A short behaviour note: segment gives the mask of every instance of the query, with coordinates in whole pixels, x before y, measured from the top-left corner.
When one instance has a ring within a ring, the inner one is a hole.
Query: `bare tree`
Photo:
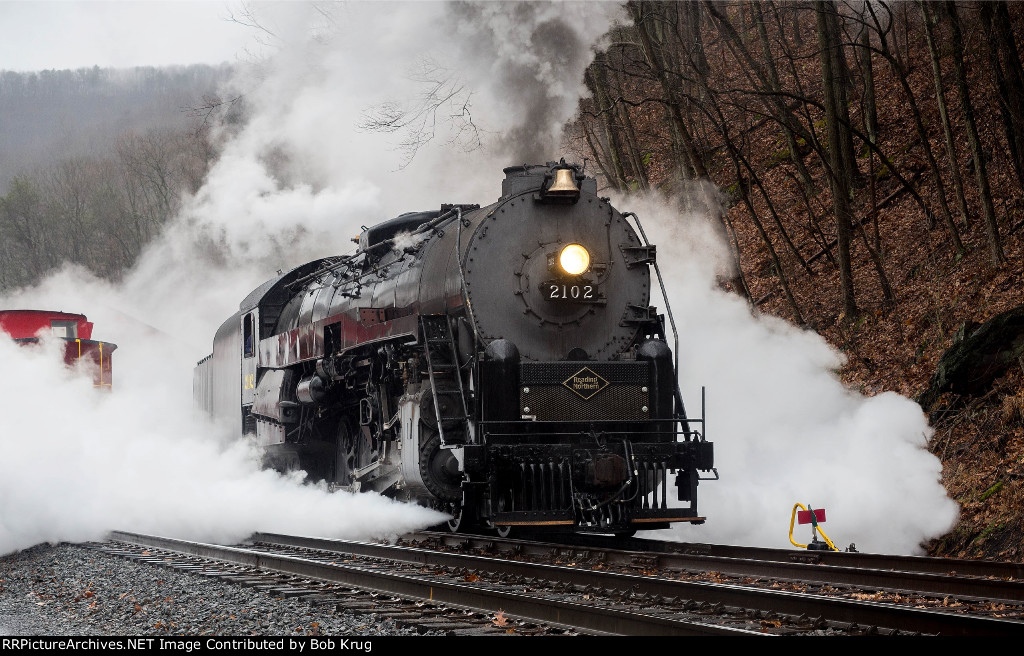
[[[365,112],[359,128],[367,131],[401,135],[396,148],[402,153],[401,169],[407,167],[418,151],[436,137],[442,123],[450,132],[448,143],[460,146],[466,151],[481,147],[480,131],[474,122],[471,110],[471,93],[454,73],[428,58],[423,58],[409,78],[421,88],[418,97],[408,102],[398,101],[387,101]]]
[[[849,149],[845,147],[846,141],[852,141],[848,128],[850,122],[843,89],[842,66],[837,52],[841,47],[840,30],[837,10],[834,2],[823,0],[815,0],[814,5],[817,18],[826,124],[828,140],[829,178],[832,193],[838,241],[836,254],[839,267],[843,312],[847,321],[851,321],[860,313],[856,303],[850,255],[850,242],[852,219],[850,201],[853,185],[853,172],[849,158]]]
[[[909,105],[922,150],[925,155],[935,188],[941,216],[950,235],[951,243],[959,256],[966,252],[951,214],[943,191],[944,187],[940,169],[934,155],[918,102],[908,80],[908,73],[902,59],[893,53],[888,44],[883,26],[883,22],[871,4],[867,3],[867,7],[877,30],[881,36],[878,53],[889,63],[894,75],[901,85]],[[935,223],[929,211],[929,228]],[[882,3],[879,8],[889,11],[889,7]],[[901,19],[905,25],[907,17],[904,12]],[[891,16],[887,23],[892,25]]]
[[[647,63],[661,86],[677,155],[677,168],[682,178],[707,177],[707,169],[703,157],[699,152],[683,114],[684,97],[680,79],[674,72],[680,70],[670,37],[676,32],[668,28],[679,19],[679,7],[672,3],[656,3],[633,0],[626,4],[634,21]]]
[[[953,61],[961,103],[974,165],[975,176],[978,186],[987,238],[990,261],[994,267],[1006,262],[998,230],[986,168],[985,157],[981,145],[976,125],[973,106],[965,72],[965,57],[962,33],[958,12],[954,3],[942,5],[946,11],[950,21]]]
[[[1006,2],[991,1],[980,3],[980,14],[990,66],[995,76],[1000,104],[1000,111],[1011,159],[1020,184],[1024,189],[1024,70],[1019,55]]]
[[[950,170],[953,181],[956,198],[964,225],[969,225],[969,212],[966,201],[960,168],[951,126],[945,101],[939,54],[935,41],[933,23],[935,18],[927,2],[918,0],[924,21],[924,30],[931,59],[937,105],[940,115],[946,144]],[[943,193],[940,187],[939,194]]]

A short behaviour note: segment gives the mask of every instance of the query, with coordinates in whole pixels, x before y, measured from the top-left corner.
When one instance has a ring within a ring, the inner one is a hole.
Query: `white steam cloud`
[[[663,201],[632,198],[619,203],[638,213],[654,243],[680,334],[680,382],[689,415],[699,416],[701,385],[707,388],[707,436],[715,445],[715,462],[722,480],[700,484],[697,509],[709,519],[704,526],[680,526],[666,533],[679,540],[786,547],[792,507],[798,502],[826,510],[825,531],[841,549],[853,542],[860,551],[883,553],[920,553],[921,542],[949,531],[959,514],[940,482],[941,462],[925,448],[932,429],[917,403],[891,392],[868,398],[844,387],[835,373],[844,357],[819,336],[771,316],[753,314],[742,298],[718,289],[716,278],[731,275],[732,261],[723,238],[707,215],[674,210]],[[810,526],[797,526],[793,537],[802,544],[811,541]]]
[[[68,267],[35,287],[0,298],[1,308],[40,308],[85,313],[96,325],[94,338],[115,342],[113,394],[94,392],[86,376],[70,376],[54,355],[1,343],[3,412],[0,416],[0,554],[44,541],[96,539],[111,529],[148,531],[209,540],[236,540],[257,529],[353,537],[394,534],[440,521],[440,514],[370,495],[332,494],[258,468],[254,452],[192,413],[192,366],[209,351],[214,331],[248,292],[274,274],[320,256],[347,252],[359,229],[405,211],[436,208],[441,202],[488,202],[499,194],[501,167],[509,165],[504,134],[525,129],[554,150],[560,126],[570,117],[589,57],[584,46],[606,30],[608,17],[618,11],[613,3],[563,5],[579,26],[569,31],[549,5],[515,3],[482,7],[431,3],[351,3],[336,4],[327,15],[323,5],[284,3],[253,6],[277,50],[273,58],[245,67],[225,97],[244,94],[245,124],[222,127],[223,151],[200,190],[119,285],[102,282],[77,267]],[[531,44],[530,35],[546,29],[573,39],[573,57],[567,60],[549,49],[529,57],[545,74],[521,81],[519,97],[490,74]],[[400,146],[408,133],[388,133],[362,128],[368,113],[386,103],[438,120],[410,163]],[[455,89],[467,90],[451,99],[472,110],[481,146],[467,151],[454,147],[461,125],[449,121],[450,105],[431,105],[429,78],[411,73],[425,68]],[[473,31],[472,11],[487,15],[478,24],[491,42],[461,43],[457,35]]]
[[[67,268],[36,287],[0,298],[0,307],[50,309],[84,313],[96,324],[94,338],[116,342],[113,394],[95,392],[86,378],[70,376],[51,354],[0,342],[0,399],[0,554],[43,541],[93,539],[112,529],[140,530],[212,540],[238,539],[257,529],[353,537],[397,533],[439,521],[436,513],[369,495],[332,494],[258,468],[251,451],[192,413],[192,367],[209,352],[213,333],[247,293],[275,273],[318,257],[348,252],[359,229],[406,211],[436,209],[440,203],[494,202],[504,166],[557,158],[561,127],[572,115],[593,44],[621,11],[616,3],[350,3],[337,4],[326,20],[320,4],[254,5],[279,51],[272,59],[247,67],[234,86],[245,95],[246,123],[223,128],[224,147],[202,188],[120,284],[103,283],[77,268]],[[783,545],[794,501],[827,507],[829,535],[874,551],[914,551],[920,541],[948,529],[957,511],[938,483],[939,463],[922,448],[928,426],[914,403],[889,393],[869,400],[845,390],[832,373],[840,357],[819,338],[770,318],[752,318],[740,300],[722,294],[714,285],[722,244],[700,219],[632,199],[618,206],[639,212],[658,247],[680,329],[683,393],[694,413],[701,384],[709,388],[709,432],[723,480],[699,487],[706,526],[672,530],[675,539]],[[393,132],[366,129],[366,116],[384,105],[427,120]],[[444,103],[433,103],[431,80],[456,93]],[[418,135],[419,146],[411,160],[402,145]],[[466,129],[474,129],[480,145],[467,150]]]
[[[189,389],[161,380],[164,374],[156,353],[150,354],[152,369],[134,367],[140,361],[115,352],[115,392],[93,389],[91,372],[66,370],[62,364],[63,344],[52,341],[39,347],[22,347],[0,338],[0,360],[5,363],[0,389],[6,407],[0,422],[3,447],[0,468],[0,555],[44,541],[81,541],[102,539],[108,530],[120,529],[227,542],[243,539],[256,529],[358,538],[396,534],[438,521],[436,512],[396,503],[375,495],[329,494],[324,490],[258,467],[258,455],[240,440],[217,439],[224,434],[189,412]],[[133,342],[163,351],[160,338]]]

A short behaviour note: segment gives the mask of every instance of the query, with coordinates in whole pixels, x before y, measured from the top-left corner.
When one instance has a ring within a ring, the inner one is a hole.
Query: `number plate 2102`
[[[596,285],[592,284],[571,284],[548,282],[540,286],[545,299],[554,302],[585,303],[598,303],[603,301]]]

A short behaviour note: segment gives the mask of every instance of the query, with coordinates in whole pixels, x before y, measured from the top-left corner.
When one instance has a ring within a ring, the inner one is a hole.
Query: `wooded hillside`
[[[163,68],[50,70],[36,73],[0,72],[0,214],[0,291],[34,283],[67,261],[79,264],[101,276],[115,280],[134,263],[142,249],[177,212],[184,194],[197,191],[215,154],[202,106],[212,104],[218,88],[231,73],[227,67],[196,66]]]
[[[632,24],[616,28],[586,74],[592,97],[584,102],[569,134],[578,156],[595,161],[607,188],[623,191],[657,189],[684,194],[689,181],[708,176],[725,192],[719,215],[730,237],[737,275],[722,285],[747,298],[758,311],[776,314],[817,331],[848,356],[841,377],[866,395],[892,390],[917,398],[924,394],[945,350],[1001,311],[1020,305],[1024,250],[1024,80],[1020,52],[1024,7],[1015,2],[815,2],[628,2]],[[937,429],[929,446],[943,461],[945,487],[963,507],[961,525],[930,548],[934,554],[1024,558],[1024,357],[1024,331],[1011,322],[999,351],[1004,360],[970,388],[950,384],[931,391],[925,404]]]

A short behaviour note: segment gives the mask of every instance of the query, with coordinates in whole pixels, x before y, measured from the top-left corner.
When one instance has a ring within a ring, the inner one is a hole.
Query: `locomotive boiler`
[[[712,445],[703,434],[703,418],[688,418],[678,389],[675,356],[667,341],[665,317],[650,305],[652,266],[657,273],[656,254],[635,216],[617,211],[578,166],[562,162],[507,167],[499,200],[491,205],[442,205],[439,210],[409,213],[362,230],[355,253],[312,261],[269,280],[249,294],[216,333],[212,353],[196,366],[194,390],[198,406],[229,420],[263,447],[267,463],[280,470],[298,469],[338,490],[373,491],[448,511],[452,531],[471,525],[494,528],[504,535],[515,525],[618,534],[668,527],[672,522],[703,522],[696,505],[698,481],[714,470]]]

